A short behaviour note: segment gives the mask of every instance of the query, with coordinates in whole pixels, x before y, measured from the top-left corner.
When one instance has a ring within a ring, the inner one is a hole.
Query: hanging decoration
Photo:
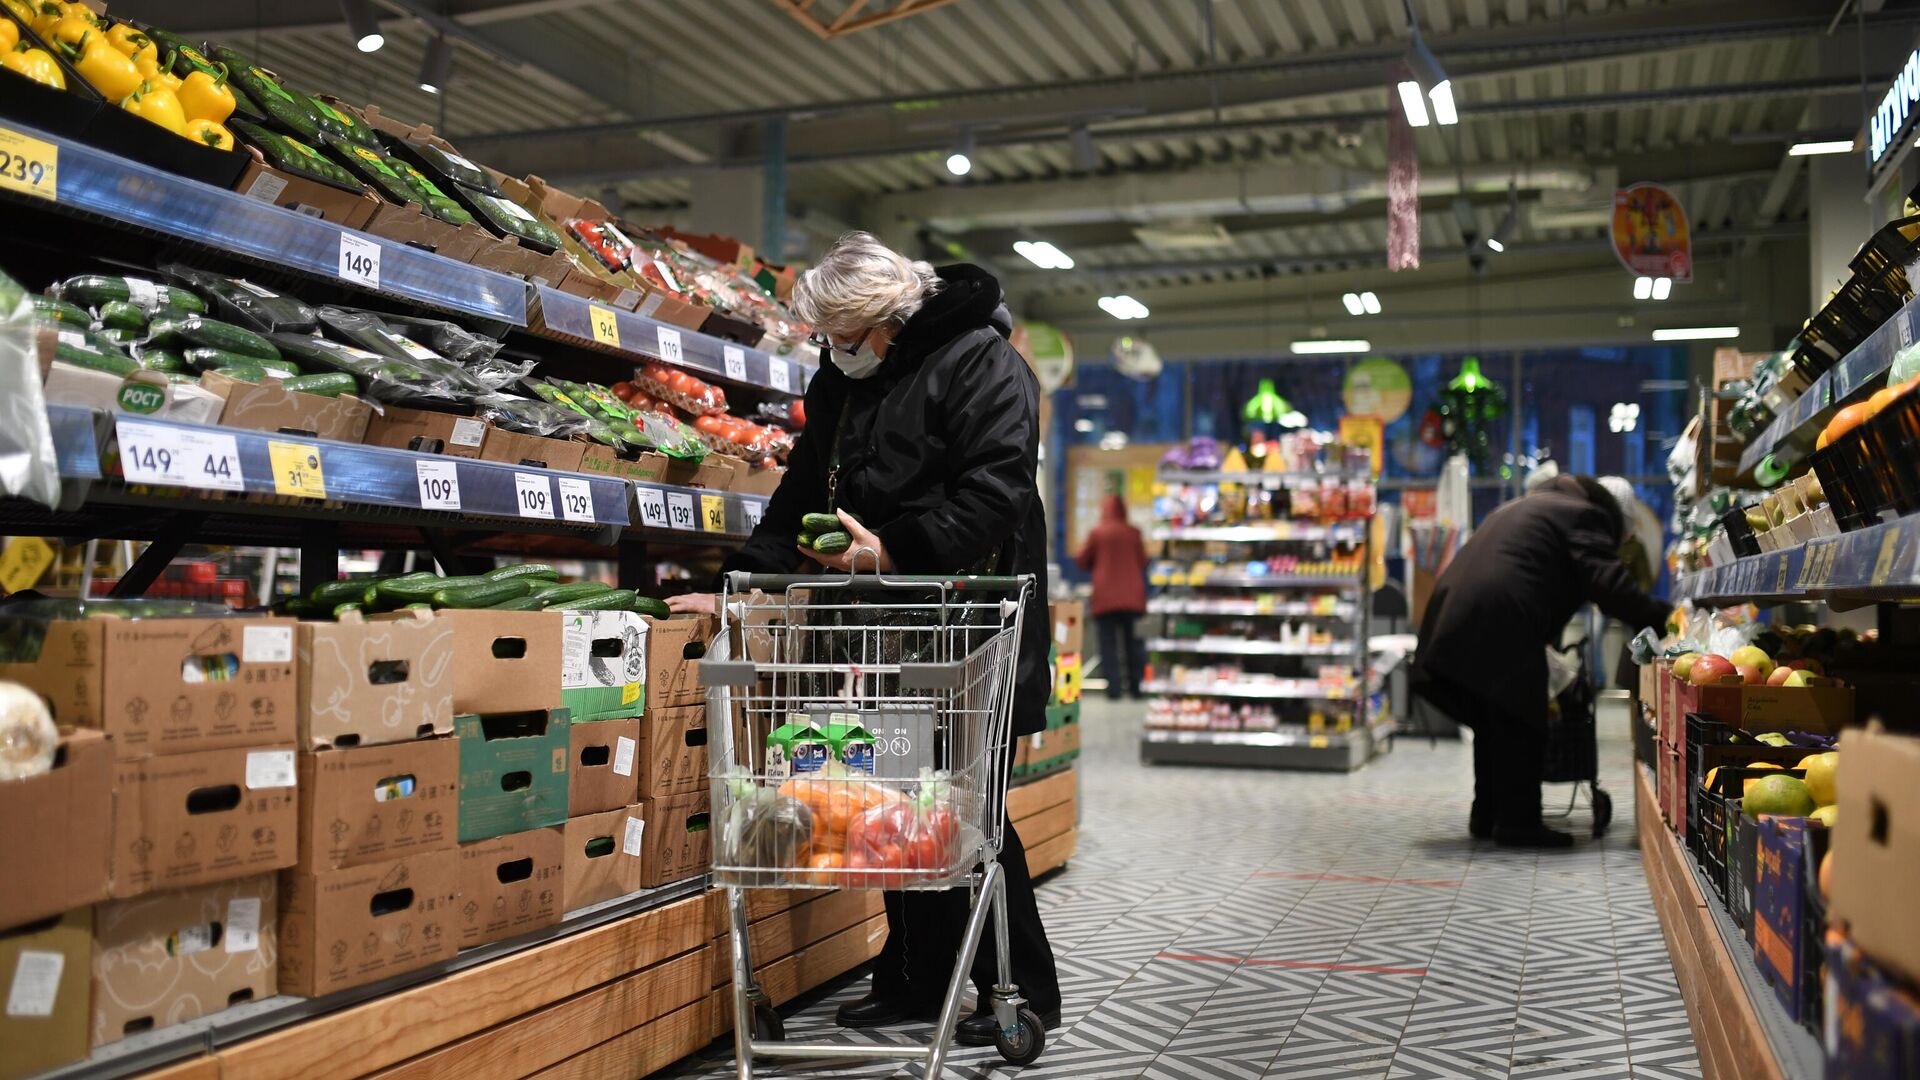
[[[1024,321],[1016,323],[1010,336],[1010,343],[1032,365],[1044,392],[1050,393],[1071,385],[1074,366],[1074,353],[1071,340],[1054,325],[1038,321]]]
[[[1416,270],[1420,267],[1420,171],[1414,136],[1403,109],[1389,108],[1387,143],[1388,173],[1387,263],[1389,271]],[[1405,65],[1399,65],[1392,71],[1387,100],[1395,102],[1398,82],[1407,77]]]
[[[1306,416],[1294,409],[1290,402],[1279,394],[1272,379],[1260,379],[1256,393],[1245,403],[1242,417],[1251,424],[1255,424],[1293,428],[1304,427],[1307,423]]]
[[[1348,371],[1343,384],[1343,398],[1347,411],[1352,415],[1377,417],[1383,425],[1390,425],[1406,414],[1411,405],[1412,387],[1410,378],[1405,368],[1395,361],[1387,358],[1375,358],[1360,361]]]
[[[1679,284],[1691,282],[1690,232],[1685,211],[1677,197],[1660,185],[1642,182],[1615,192],[1610,227],[1611,240],[1618,260],[1633,274],[1646,277],[1666,277]]]
[[[1505,389],[1481,372],[1479,358],[1470,355],[1463,359],[1460,372],[1441,392],[1421,423],[1421,438],[1430,445],[1447,448],[1454,453],[1465,455],[1477,472],[1486,469],[1491,444],[1487,428],[1494,421],[1506,415],[1509,403]]]

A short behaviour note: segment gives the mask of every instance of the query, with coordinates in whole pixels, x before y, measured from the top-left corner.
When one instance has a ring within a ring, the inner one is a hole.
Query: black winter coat
[[[1497,508],[1474,532],[1440,576],[1423,615],[1413,671],[1413,688],[1464,725],[1475,726],[1484,718],[1474,713],[1491,708],[1507,718],[1543,726],[1546,720],[1548,679],[1544,649],[1558,643],[1563,629],[1581,605],[1589,601],[1633,630],[1666,623],[1667,606],[1639,591],[1620,558],[1618,521],[1588,499],[1572,477],[1560,477],[1532,493]]]
[[[1043,730],[1049,692],[1046,524],[1037,488],[1039,386],[1035,374],[1007,340],[1012,325],[998,281],[977,267],[963,264],[939,269],[943,286],[902,326],[875,376],[850,380],[829,361],[824,362],[805,393],[807,425],[788,458],[788,470],[749,540],[721,569],[768,573],[815,572],[820,567],[795,550],[802,514],[829,509],[828,478],[836,429],[841,441],[836,508],[856,513],[871,526],[901,573],[948,574],[978,571],[992,557],[995,573],[1033,574],[1037,582],[1023,619],[1011,731],[1018,736]]]

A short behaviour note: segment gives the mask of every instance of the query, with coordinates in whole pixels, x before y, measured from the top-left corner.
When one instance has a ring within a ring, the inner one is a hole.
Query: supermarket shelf
[[[1159,480],[1170,483],[1197,484],[1237,484],[1247,486],[1277,487],[1328,481],[1366,480],[1366,473],[1295,471],[1271,472],[1262,471],[1239,472],[1175,469],[1161,469],[1156,476]]]
[[[508,956],[563,937],[703,894],[710,884],[707,874],[618,899],[568,914],[559,925],[459,953],[454,959],[380,982],[317,998],[303,998],[285,995],[235,1006],[212,1015],[96,1047],[88,1060],[34,1075],[33,1080],[119,1080],[174,1062],[208,1054],[218,1048]]]
[[[1145,643],[1150,652],[1192,652],[1214,654],[1260,656],[1313,656],[1326,657],[1351,655],[1354,650],[1353,642],[1342,642],[1319,645],[1288,645],[1272,641],[1249,640],[1238,638],[1202,638],[1185,639],[1171,638],[1153,638]]]
[[[205,249],[246,258],[277,270],[291,270],[327,281],[456,313],[524,327],[527,320],[527,286],[524,279],[491,271],[331,223],[248,196],[168,173],[96,148],[9,122],[8,128],[57,148],[57,188],[53,203],[30,195],[15,195],[16,204],[99,218],[147,230]],[[362,255],[378,254],[374,285],[365,284],[366,277],[342,275],[343,244]]]
[[[1392,720],[1384,720],[1370,728],[1341,733],[1310,733],[1303,729],[1266,732],[1189,730],[1145,728],[1142,735],[1141,758],[1146,763],[1195,764],[1345,771],[1355,770],[1389,746],[1394,727]]]
[[[1356,590],[1360,585],[1359,579],[1344,577],[1297,576],[1253,576],[1215,573],[1197,581],[1189,580],[1178,581],[1154,580],[1150,584],[1166,588],[1220,588],[1325,589]]]
[[[667,361],[701,375],[793,395],[801,395],[812,377],[814,366],[606,306],[544,286],[535,286],[536,301],[545,329],[538,335],[571,342],[633,360],[657,359]]]
[[[1178,541],[1259,542],[1314,541],[1359,541],[1365,537],[1366,526],[1362,523],[1345,522],[1328,525],[1309,523],[1276,522],[1262,525],[1218,525],[1156,526],[1149,537],[1156,542]]]
[[[1811,426],[1830,406],[1841,404],[1891,367],[1895,353],[1920,337],[1920,297],[1910,302],[1819,378],[1746,446],[1740,460],[1740,472],[1748,475],[1763,458],[1785,444],[1795,446],[1802,455],[1811,448],[1815,434]]]
[[[1330,691],[1320,688],[1311,680],[1295,680],[1291,682],[1235,682],[1225,681],[1193,682],[1176,682],[1165,680],[1149,680],[1141,686],[1142,693],[1173,697],[1218,697],[1278,700],[1357,701],[1357,693],[1352,690]]]
[[[98,440],[93,410],[73,406],[47,405],[47,412],[59,474],[64,479],[97,480],[101,475]]]
[[[1352,619],[1356,609],[1350,604],[1340,604],[1326,610],[1312,603],[1292,602],[1265,604],[1248,600],[1179,600],[1162,596],[1148,600],[1148,614],[1232,617],[1321,618]]]
[[[1906,597],[1920,593],[1920,514],[1778,551],[1742,558],[1731,563],[1679,576],[1674,589],[1675,598],[1706,602],[1777,601],[1857,597],[1863,601]]]

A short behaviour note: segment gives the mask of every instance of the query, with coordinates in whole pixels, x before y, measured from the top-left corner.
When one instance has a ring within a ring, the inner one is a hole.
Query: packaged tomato
[[[910,882],[944,879],[956,869],[952,865],[958,855],[959,822],[953,808],[951,786],[942,781],[928,781],[912,797],[869,809],[854,818],[849,825],[843,861],[853,887],[897,888]]]

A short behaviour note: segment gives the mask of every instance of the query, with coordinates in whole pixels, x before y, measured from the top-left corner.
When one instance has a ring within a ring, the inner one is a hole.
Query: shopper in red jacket
[[[1126,505],[1121,495],[1110,495],[1103,506],[1103,518],[1089,533],[1077,560],[1093,576],[1092,613],[1097,626],[1101,658],[1109,699],[1119,699],[1123,689],[1130,697],[1139,698],[1144,659],[1135,624],[1146,609],[1146,580],[1147,554],[1141,532],[1128,522]]]

